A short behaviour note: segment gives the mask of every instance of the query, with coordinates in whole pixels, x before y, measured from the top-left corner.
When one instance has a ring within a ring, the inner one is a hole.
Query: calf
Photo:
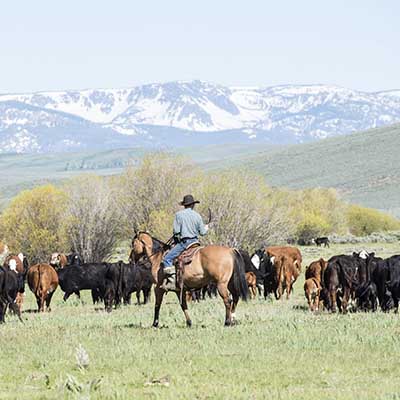
[[[80,298],[79,290],[92,290],[92,296],[94,294],[104,299],[105,287],[105,277],[108,267],[107,263],[87,263],[89,264],[75,265],[68,265],[64,268],[57,271],[60,286],[64,293],[64,302],[74,293]]]
[[[250,296],[251,298],[255,298],[256,297],[257,289],[257,280],[256,275],[252,272],[245,272],[246,280],[250,292]]]
[[[324,244],[324,247],[329,247],[330,242],[328,237],[321,237],[314,239],[315,244],[319,247],[323,244]]]
[[[45,303],[46,305],[47,311],[51,311],[50,307],[51,299],[58,285],[58,278],[57,273],[53,267],[48,264],[38,264],[29,268],[27,275],[28,284],[30,289],[34,294],[36,298],[38,307],[38,312],[43,312]]]
[[[340,265],[336,263],[334,258],[331,258],[328,262],[328,264],[324,272],[323,279],[324,286],[326,290],[326,294],[327,300],[325,303],[326,308],[332,312],[336,312],[338,305],[341,310],[341,303],[338,297],[338,293],[340,289]]]
[[[309,278],[305,280],[304,288],[305,296],[308,302],[309,308],[310,311],[315,312],[313,311],[318,311],[319,307],[320,299],[321,286],[319,281],[315,278]]]
[[[21,314],[20,310],[16,302],[17,294],[18,296],[19,285],[17,273],[15,271],[11,271],[4,267],[0,266],[0,323],[4,323],[7,306],[12,311],[19,316],[20,321],[22,321]]]
[[[323,284],[323,275],[326,268],[328,264],[329,263],[322,258],[318,259],[320,260],[314,261],[307,267],[307,268],[305,272],[305,278],[307,279],[314,278],[321,284]]]

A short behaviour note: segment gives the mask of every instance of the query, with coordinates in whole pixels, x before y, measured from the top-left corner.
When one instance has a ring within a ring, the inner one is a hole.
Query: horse
[[[178,297],[181,308],[184,313],[187,327],[191,327],[192,323],[188,311],[186,296],[186,291],[193,289],[199,289],[211,282],[215,282],[217,286],[218,292],[223,300],[225,307],[225,326],[230,326],[234,323],[237,304],[240,298],[247,302],[248,294],[248,288],[246,279],[243,259],[238,250],[223,246],[211,245],[203,247],[199,247],[190,264],[186,265],[183,272],[182,281],[182,288],[177,288],[175,291]],[[135,257],[146,256],[151,263],[151,269],[153,280],[155,284],[155,309],[154,314],[153,327],[158,327],[159,323],[159,315],[165,291],[162,286],[165,277],[163,273],[163,269],[160,267],[163,257],[169,246],[145,232],[138,232],[132,240],[132,249]],[[232,296],[232,302],[230,299],[230,293]]]

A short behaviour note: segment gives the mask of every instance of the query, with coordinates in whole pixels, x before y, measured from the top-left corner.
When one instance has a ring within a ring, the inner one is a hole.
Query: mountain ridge
[[[255,143],[300,143],[400,122],[400,91],[363,92],[332,85],[315,84],[311,85],[282,85],[263,87],[249,87],[225,86],[196,80],[155,83],[120,89],[92,89],[64,91],[49,91],[29,93],[0,95],[0,152],[40,152],[85,150],[93,147],[105,149],[128,146],[169,146],[176,147],[188,145],[188,136],[196,144],[204,145],[224,142]]]

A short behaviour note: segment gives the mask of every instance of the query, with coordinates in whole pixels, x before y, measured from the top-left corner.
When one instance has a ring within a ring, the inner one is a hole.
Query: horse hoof
[[[190,320],[186,321],[186,326],[189,328],[193,327],[192,326],[192,322],[193,321]]]
[[[225,325],[224,323],[225,327],[229,327],[233,325],[232,324],[231,321],[225,321]]]
[[[154,328],[158,328],[159,324],[158,321],[155,321],[152,326]]]

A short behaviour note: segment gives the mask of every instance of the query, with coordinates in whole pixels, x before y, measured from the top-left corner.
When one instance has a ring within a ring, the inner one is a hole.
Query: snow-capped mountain
[[[297,143],[400,122],[400,90],[371,93],[357,91],[335,86],[321,85],[286,85],[263,88],[243,87],[227,87],[200,81],[149,84],[127,89],[104,89],[0,95],[0,152],[40,152],[150,145],[171,147],[185,145],[243,142]]]

